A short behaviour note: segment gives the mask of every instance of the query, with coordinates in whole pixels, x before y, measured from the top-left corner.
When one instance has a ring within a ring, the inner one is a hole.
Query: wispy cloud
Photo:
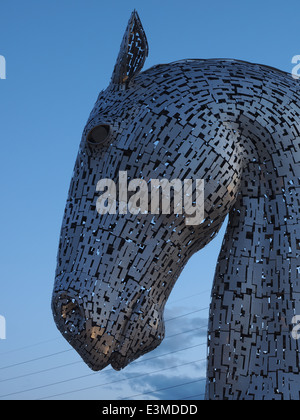
[[[147,399],[170,400],[178,400],[189,397],[193,397],[199,399],[203,399],[203,395],[205,391],[205,378],[201,377],[197,378],[192,376],[184,375],[178,375],[168,376],[161,374],[148,376],[146,382],[144,379],[136,380],[132,386],[133,393],[126,398],[129,399],[142,399],[147,400]]]

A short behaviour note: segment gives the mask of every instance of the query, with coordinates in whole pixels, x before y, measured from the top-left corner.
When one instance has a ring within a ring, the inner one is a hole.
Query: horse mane
[[[280,73],[285,76],[290,78],[292,80],[297,81],[291,77],[291,73],[285,71],[265,64],[251,62],[237,59],[223,58],[213,58],[203,59],[191,58],[189,59],[184,59],[173,61],[169,63],[161,63],[150,67],[141,73],[147,73],[147,72],[160,67],[178,64],[195,63],[204,63],[206,64],[210,62],[222,64],[223,63],[241,64],[253,66],[257,66],[264,69],[270,70],[274,72]]]

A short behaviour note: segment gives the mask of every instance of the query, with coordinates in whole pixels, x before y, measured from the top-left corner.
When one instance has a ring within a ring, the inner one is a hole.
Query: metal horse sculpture
[[[299,254],[300,250],[299,205],[300,86],[290,75],[271,67],[228,59],[186,60],[155,66],[141,73],[148,50],[146,37],[137,13],[133,12],[126,30],[109,87],[100,93],[84,130],[70,188],[62,226],[52,306],[55,320],[60,331],[93,370],[99,370],[110,364],[117,370],[159,345],[164,336],[163,310],[176,280],[190,257],[214,238],[228,214],[229,220],[218,262],[213,286],[208,329],[207,399],[300,399],[299,342],[291,337],[292,318],[300,312]],[[197,226],[186,226],[183,216],[172,214],[113,214],[99,215],[96,210],[97,193],[96,184],[101,177],[117,181],[119,171],[127,171],[128,179],[177,178],[203,179],[205,183],[205,220]]]

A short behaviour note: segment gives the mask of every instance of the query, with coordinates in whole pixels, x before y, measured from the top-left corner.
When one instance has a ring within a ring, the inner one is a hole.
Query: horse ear
[[[146,36],[137,12],[134,10],[131,15],[121,45],[119,54],[113,72],[111,82],[118,85],[127,85],[141,70],[148,55],[148,45]]]

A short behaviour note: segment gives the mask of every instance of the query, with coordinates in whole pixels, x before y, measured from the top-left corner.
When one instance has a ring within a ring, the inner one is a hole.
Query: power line
[[[71,363],[59,365],[60,366],[55,366],[50,368],[37,371],[13,377],[0,380],[0,383],[6,382],[12,380],[14,380],[30,376],[37,374],[43,373],[61,368],[81,363],[84,363],[83,360],[79,360]],[[194,329],[193,329],[181,332],[167,336],[164,340],[166,340],[177,336],[186,334],[191,332],[195,332],[202,329],[207,327],[207,325],[203,325],[199,327]],[[132,362],[131,365],[133,365],[140,362],[151,360],[153,358],[148,358],[141,360]],[[158,356],[154,357],[155,358]]]
[[[170,338],[172,338],[179,335],[185,334],[190,332],[194,332],[204,328],[207,328],[208,327],[207,323],[206,325],[203,325],[197,328],[192,329],[181,332],[174,334],[166,336],[164,340],[166,340]]]
[[[14,377],[3,379],[5,380],[0,380],[0,383],[6,382],[12,380],[14,380],[30,376],[37,374],[43,373],[57,369],[73,365],[81,363],[83,363],[82,359],[78,361],[74,362],[57,366],[54,367],[41,370],[25,374]]]
[[[75,380],[82,379],[88,377],[93,376],[97,374],[97,372],[93,372],[95,373],[91,373],[68,379],[67,379],[53,383],[40,386],[29,389],[24,390],[11,393],[10,394],[0,395],[0,398],[3,398],[22,393],[36,390],[42,388],[48,387],[50,386],[57,385]],[[171,354],[177,353],[181,351],[186,351],[186,350],[202,346],[202,345],[206,345],[206,341],[205,343],[200,343],[200,344],[184,348],[179,350],[175,350],[170,352],[142,360],[136,361],[132,363],[132,365],[148,361],[148,360],[152,360],[157,358],[164,357]],[[206,360],[207,359],[202,359],[202,361]],[[112,367],[111,369],[108,370],[112,370]]]
[[[209,308],[210,307],[206,307],[199,310],[197,310],[181,315],[165,320],[165,322],[173,321],[173,320],[187,316],[195,313],[205,311],[203,310],[208,310]]]
[[[46,355],[32,359],[25,361],[2,367],[0,367],[0,370],[2,370],[17,366],[25,364],[39,360],[40,360],[54,356],[60,354],[72,351],[74,349],[68,349],[63,351],[62,351]]]
[[[45,399],[52,398],[60,396],[74,393],[92,389],[113,384],[131,380],[158,373],[169,370],[199,362],[202,360],[200,359],[193,361],[165,368],[139,375],[133,376],[129,378],[120,379],[114,381],[101,384],[87,387],[66,392],[53,395],[46,397],[41,398],[38,400],[43,400]]]
[[[61,337],[56,337],[58,338],[49,339],[35,343],[36,344],[31,344],[27,346],[22,347],[8,351],[1,353],[0,352],[0,356],[13,353],[14,352],[21,351],[29,348],[39,346],[37,345],[45,344],[50,342],[57,341],[61,339]],[[178,299],[174,301],[171,301],[168,303],[172,304],[200,295],[210,292],[210,289],[206,289],[196,294],[191,295]]]
[[[189,299],[193,297],[201,295],[206,293],[211,292],[211,289],[206,289],[208,290],[205,290],[201,292],[178,299],[174,300],[175,301],[170,300],[168,303],[173,305],[174,303],[181,302],[181,301]]]
[[[44,344],[55,341],[61,340],[61,337],[57,337],[59,338],[55,338],[42,341],[38,342],[34,344],[29,345],[15,349],[1,353],[0,352],[0,356],[13,353],[16,352],[24,350]]]
[[[1,367],[0,370],[2,370],[18,366],[66,353],[74,350],[73,348],[65,350],[45,355],[28,360]],[[52,370],[70,366],[84,362],[81,360],[75,362],[64,364],[54,367],[6,379],[0,381],[0,383],[40,373],[48,372]],[[143,376],[154,374],[159,372],[178,367],[187,365],[198,362],[205,361],[207,358],[178,365],[141,375],[104,384],[97,385],[96,387],[99,387],[117,382],[129,380]],[[81,376],[76,378],[73,378],[51,384],[44,385],[27,390],[12,393],[1,396],[0,397],[1,398],[35,390],[46,387],[55,385],[89,376],[95,375],[97,373],[90,373],[90,374]],[[204,345],[207,343],[201,343],[201,344],[173,351],[148,358],[132,362],[132,365],[145,362],[176,353]],[[37,342],[37,343],[11,350],[0,354],[1,355],[9,354],[15,352],[24,350],[44,344],[60,340],[62,338],[60,337]],[[171,321],[210,309],[207,307],[197,310],[176,316],[165,320],[165,322]],[[179,335],[197,331],[208,326],[204,325],[198,328],[174,334],[166,337],[165,340]],[[181,299],[175,300],[172,304],[195,296],[203,294],[210,290],[206,290],[195,295],[188,296]],[[95,388],[95,386],[67,392],[62,394],[58,394],[58,396],[72,393],[91,388]],[[54,396],[42,398],[43,399],[56,397]],[[159,390],[153,392],[159,392]]]
[[[178,399],[181,400],[190,400],[192,398],[200,397],[204,397],[205,395],[205,393],[201,393],[201,394],[194,395]]]
[[[58,355],[59,354],[67,352],[74,351],[74,349],[72,348],[66,350],[50,354],[25,361],[10,365],[6,366],[0,367],[0,370],[2,370],[21,365],[25,364],[46,358],[47,358]],[[208,307],[206,307],[198,310],[197,310],[184,314],[165,320],[165,322],[173,321],[173,320],[185,317],[186,316],[196,313],[201,312],[208,309]]]
[[[207,344],[205,343],[200,343],[200,344],[192,346],[182,349],[169,352],[164,354],[159,354],[161,355],[151,357],[143,360],[139,360],[134,362],[132,362],[132,365],[149,361],[150,360],[156,359],[162,357],[169,356],[167,355],[178,353],[178,352],[187,350],[191,349],[205,345]],[[207,359],[205,358],[200,360],[198,361],[206,361]]]

